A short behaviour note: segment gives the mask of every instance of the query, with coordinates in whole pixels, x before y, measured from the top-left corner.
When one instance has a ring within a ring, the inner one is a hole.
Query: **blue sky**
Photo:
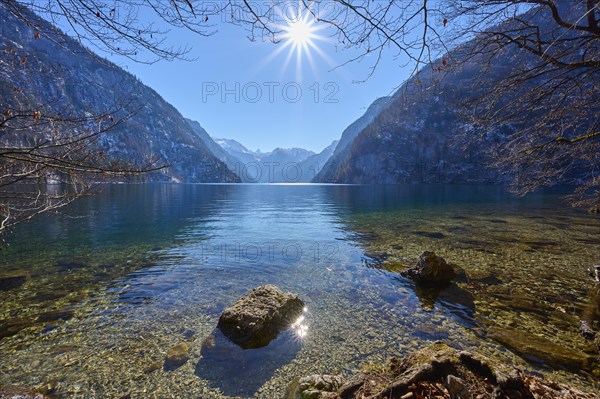
[[[277,147],[302,147],[318,152],[335,140],[339,139],[344,128],[357,119],[376,98],[388,95],[408,77],[410,67],[401,68],[402,60],[393,60],[393,53],[388,54],[379,65],[374,75],[364,83],[354,83],[366,78],[373,63],[371,58],[334,69],[355,55],[351,51],[340,49],[327,30],[314,32],[323,38],[312,40],[320,51],[311,50],[312,68],[305,52],[301,52],[302,62],[299,68],[295,52],[286,63],[291,45],[278,52],[279,47],[286,46],[286,39],[276,44],[266,40],[249,41],[247,32],[243,27],[227,24],[219,24],[214,35],[206,37],[184,30],[172,30],[168,36],[168,42],[178,46],[188,44],[192,47],[189,57],[198,58],[194,61],[163,61],[150,65],[138,63],[122,58],[107,57],[138,77],[176,107],[184,116],[196,120],[214,137],[232,138],[255,150],[269,151]],[[299,96],[298,88],[303,92]]]

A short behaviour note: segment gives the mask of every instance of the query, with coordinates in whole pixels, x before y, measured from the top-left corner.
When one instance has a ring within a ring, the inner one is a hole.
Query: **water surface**
[[[16,290],[0,291],[0,382],[52,389],[56,396],[96,398],[235,397],[279,398],[292,378],[314,373],[353,373],[369,362],[381,362],[393,355],[402,355],[436,340],[478,352],[507,363],[591,390],[598,388],[598,360],[592,344],[578,335],[579,319],[590,311],[593,282],[586,273],[587,266],[600,263],[600,218],[562,205],[557,195],[537,194],[519,200],[496,187],[440,186],[221,185],[122,185],[105,187],[99,195],[79,200],[60,215],[49,215],[18,227],[8,239],[1,253],[0,273],[22,269],[29,270],[32,279]],[[252,288],[268,282],[299,294],[307,304],[308,335],[301,337],[290,329],[264,349],[242,351],[214,331],[220,312]],[[398,274],[429,249],[463,268],[469,277],[440,292],[423,292]],[[168,348],[182,341],[191,343],[191,360],[175,371],[149,365],[162,364]]]

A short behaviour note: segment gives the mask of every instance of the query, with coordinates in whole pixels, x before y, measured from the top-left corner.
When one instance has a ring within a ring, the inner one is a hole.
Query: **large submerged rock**
[[[433,252],[425,251],[419,258],[416,266],[402,273],[403,276],[408,277],[415,281],[418,284],[426,286],[438,286],[447,284],[455,278],[457,274],[453,267],[444,259]]]
[[[303,314],[304,304],[298,296],[292,293],[285,293],[273,285],[264,285],[254,289],[245,295],[232,306],[224,310],[219,320],[217,327],[232,341],[244,349],[258,348],[268,345],[270,341],[277,337],[279,332],[293,324]]]
[[[588,368],[596,360],[591,356],[583,352],[569,348],[567,345],[560,345],[548,339],[523,330],[504,326],[494,326],[487,329],[487,336],[498,342],[532,363],[545,364],[565,368],[579,370],[583,368]]]

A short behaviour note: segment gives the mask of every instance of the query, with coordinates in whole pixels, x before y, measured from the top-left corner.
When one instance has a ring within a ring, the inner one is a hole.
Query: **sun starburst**
[[[299,1],[297,8],[286,8],[286,10],[280,10],[279,15],[282,22],[276,25],[276,30],[280,33],[276,38],[279,43],[277,50],[263,62],[267,63],[273,60],[283,52],[287,50],[287,55],[282,70],[287,70],[293,58],[295,60],[296,68],[296,76],[298,80],[302,80],[303,72],[303,64],[307,62],[312,70],[315,71],[314,58],[315,53],[329,64],[333,65],[333,62],[327,54],[319,48],[319,42],[327,42],[327,38],[320,32],[328,26],[319,22],[319,16],[308,6],[303,1]]]
[[[315,47],[315,44],[313,40],[317,39],[315,20],[307,13],[304,17],[300,14],[294,18],[287,21],[287,25],[282,27],[282,29],[285,33],[281,36],[284,40],[291,44],[292,50],[297,52],[298,56],[302,56],[302,52],[309,52],[311,48]]]

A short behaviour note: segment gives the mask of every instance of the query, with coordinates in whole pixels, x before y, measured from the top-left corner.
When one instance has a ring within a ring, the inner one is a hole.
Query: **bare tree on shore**
[[[477,145],[502,131],[503,140],[488,150],[491,155],[492,166],[510,176],[514,190],[522,195],[544,186],[567,184],[575,188],[567,198],[573,206],[590,206],[596,209],[600,204],[600,67],[600,1],[594,0],[577,1],[527,0],[496,1],[464,1],[450,9],[451,18],[464,21],[463,34],[474,39],[468,50],[461,54],[464,63],[477,60],[483,72],[473,80],[483,89],[467,104],[469,110],[467,114],[476,129],[470,132],[473,144]],[[506,77],[497,80],[489,71],[498,66],[506,70]]]
[[[0,121],[0,233],[23,221],[28,220],[42,213],[54,211],[91,192],[98,183],[125,179],[164,167],[156,159],[149,158],[137,163],[108,156],[101,142],[103,138],[133,115],[136,111],[123,111],[129,107],[120,106],[100,114],[85,112],[68,112],[64,109],[56,110],[53,104],[40,104],[31,100],[17,87],[12,87],[12,102],[3,105]]]

